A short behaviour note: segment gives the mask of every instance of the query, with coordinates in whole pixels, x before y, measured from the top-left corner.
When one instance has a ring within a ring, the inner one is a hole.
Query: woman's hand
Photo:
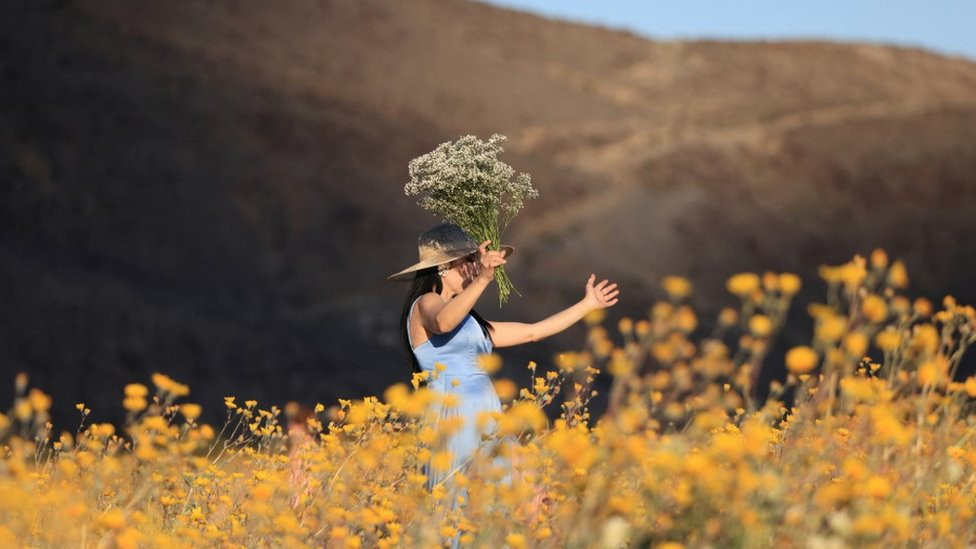
[[[507,262],[502,251],[488,250],[487,247],[491,241],[486,240],[479,245],[479,257],[478,262],[480,269],[479,268],[478,278],[483,280],[489,282],[494,278],[494,271],[497,266],[503,265]]]
[[[609,307],[617,303],[618,300],[616,296],[619,294],[616,283],[608,283],[609,281],[605,279],[598,284],[594,286],[595,274],[591,274],[586,283],[584,302],[593,309],[600,309]]]

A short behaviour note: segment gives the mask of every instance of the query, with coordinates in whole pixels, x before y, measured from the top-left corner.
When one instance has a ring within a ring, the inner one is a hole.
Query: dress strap
[[[410,319],[412,315],[412,312],[417,302],[421,296],[419,296],[415,299],[414,299],[410,306],[406,320],[407,342],[411,349],[415,349],[410,336]]]

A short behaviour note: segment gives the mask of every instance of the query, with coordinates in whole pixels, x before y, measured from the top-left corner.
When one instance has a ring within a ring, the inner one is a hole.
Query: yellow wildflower
[[[884,352],[891,352],[899,348],[901,344],[901,334],[890,326],[876,335],[875,340],[876,345]]]
[[[521,549],[528,546],[525,538],[522,534],[514,533],[510,533],[505,538],[505,543],[513,549]]]
[[[518,388],[516,384],[512,380],[505,378],[493,381],[493,383],[495,390],[501,401],[506,402],[515,398]]]
[[[907,287],[909,280],[904,263],[900,260],[896,260],[892,265],[888,273],[888,283],[894,287],[899,288],[903,288]]]
[[[642,338],[646,336],[650,333],[651,329],[651,323],[645,319],[641,319],[636,323],[635,328],[635,332],[638,337]]]
[[[36,388],[32,388],[28,396],[31,408],[36,412],[46,412],[51,407],[52,401],[51,397]]]
[[[942,385],[948,380],[947,371],[948,363],[943,359],[935,359],[926,361],[919,366],[917,374],[919,384],[924,385]]]
[[[118,549],[138,549],[145,536],[135,528],[129,527],[117,534],[115,539]]]
[[[571,352],[564,352],[556,355],[555,358],[556,365],[563,371],[570,372],[577,368],[579,362],[577,353]]]
[[[686,333],[690,333],[694,331],[697,326],[697,317],[691,308],[687,306],[682,306],[677,310],[674,322],[677,329]]]
[[[144,397],[136,396],[127,396],[123,401],[123,408],[129,411],[134,412],[138,412],[144,410],[147,406],[147,402]]]
[[[287,514],[279,514],[273,519],[273,523],[277,530],[284,532],[293,532],[301,528],[298,521],[293,515]]]
[[[726,307],[721,310],[719,314],[718,321],[720,325],[725,326],[730,326],[735,325],[738,321],[738,312],[731,308]]]
[[[93,435],[100,438],[107,438],[112,436],[115,432],[115,428],[113,424],[109,423],[102,423],[98,424],[96,423],[91,425],[90,430]]]
[[[608,366],[608,370],[613,376],[618,377],[628,376],[634,371],[635,365],[633,360],[621,349],[616,349],[612,352],[609,365]]]
[[[585,314],[583,318],[584,322],[589,326],[594,326],[599,324],[603,321],[606,316],[606,311],[603,309],[593,309]]]
[[[662,279],[662,287],[669,295],[677,299],[684,298],[690,295],[692,291],[692,285],[690,281],[684,277],[672,276],[667,276]]]
[[[173,394],[175,396],[186,396],[189,392],[189,388],[185,385],[179,383],[165,375],[157,372],[152,374],[151,379],[160,391]]]
[[[852,291],[862,283],[867,274],[865,266],[865,261],[863,257],[856,255],[853,260],[841,266],[837,274],[840,280],[848,291]]]
[[[755,314],[749,320],[749,329],[753,336],[760,337],[766,337],[770,335],[772,331],[772,322],[768,316],[760,314]]]
[[[827,315],[835,314],[834,309],[827,305],[820,303],[810,303],[807,307],[807,311],[810,316],[815,319],[818,319]]]
[[[730,293],[743,297],[747,297],[755,291],[759,289],[760,285],[760,278],[754,273],[740,273],[730,277],[727,281],[726,287]]]
[[[618,323],[618,330],[623,334],[630,334],[633,330],[634,325],[633,320],[629,317],[622,317]]]
[[[914,327],[911,342],[912,349],[921,354],[926,355],[931,355],[936,352],[939,346],[941,338],[937,329],[932,324],[922,324]]]
[[[256,500],[260,501],[264,501],[270,498],[274,491],[274,487],[271,483],[264,482],[254,486],[251,490],[251,494]]]
[[[142,384],[136,383],[129,383],[124,388],[124,393],[126,397],[141,397],[145,398],[148,394],[148,390],[146,386]]]
[[[884,299],[874,294],[871,294],[865,297],[861,305],[861,312],[868,321],[872,323],[879,323],[885,320],[888,315],[887,305]]]
[[[816,366],[819,358],[816,352],[808,346],[797,346],[790,349],[786,355],[786,365],[788,370],[795,374],[803,374],[812,371]]]
[[[802,281],[800,277],[792,273],[780,273],[778,282],[780,291],[786,297],[795,295],[801,289]]]
[[[879,248],[877,248],[872,251],[870,258],[870,262],[872,267],[878,269],[884,269],[888,264],[888,257],[885,251]]]
[[[528,401],[514,403],[498,420],[499,433],[504,434],[516,434],[526,430],[540,431],[547,424],[548,420],[537,405]]]
[[[202,407],[198,404],[192,403],[185,403],[181,404],[179,409],[181,414],[187,419],[191,421],[196,420],[200,415],[202,411]]]
[[[971,397],[976,398],[976,377],[970,376],[965,381],[965,385],[964,385],[966,393]]]
[[[65,476],[71,478],[78,474],[79,468],[77,464],[69,459],[62,458],[58,460],[58,467]]]
[[[923,298],[918,298],[914,300],[912,307],[914,313],[922,317],[930,317],[933,311],[933,306],[930,300]]]
[[[194,506],[190,511],[189,516],[192,520],[199,521],[203,521],[207,518],[203,511],[199,506]]]
[[[878,475],[872,475],[865,483],[863,489],[866,495],[879,499],[886,497],[891,493],[892,489],[891,483],[885,477]]]
[[[125,514],[121,509],[115,508],[104,512],[99,518],[98,521],[99,525],[108,528],[117,530],[123,528],[126,524],[126,519]]]
[[[827,343],[833,343],[841,338],[847,328],[847,322],[846,318],[831,311],[819,315],[814,337]]]
[[[502,358],[496,353],[486,353],[477,355],[477,363],[481,370],[490,375],[495,374],[500,368],[502,364]]]
[[[846,351],[852,356],[859,359],[865,355],[868,345],[868,339],[867,335],[861,332],[854,332],[846,335],[844,338],[843,344]]]

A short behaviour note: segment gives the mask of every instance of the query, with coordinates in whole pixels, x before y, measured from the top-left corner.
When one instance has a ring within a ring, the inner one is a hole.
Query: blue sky
[[[664,39],[715,38],[750,39],[822,39],[882,43],[921,47],[943,54],[963,56],[976,61],[976,0],[937,0],[925,1],[887,0],[809,0],[805,1],[765,0],[481,0],[492,4],[533,12],[546,16],[629,30],[648,37]]]

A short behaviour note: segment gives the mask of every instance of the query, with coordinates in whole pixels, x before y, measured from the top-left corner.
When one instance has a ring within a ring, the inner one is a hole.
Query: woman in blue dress
[[[591,274],[586,283],[584,297],[574,305],[535,323],[486,321],[472,308],[494,278],[494,268],[505,264],[513,248],[504,244],[499,251],[487,250],[490,240],[478,244],[458,226],[450,223],[442,223],[422,233],[418,240],[419,262],[393,275],[388,279],[411,281],[412,285],[404,305],[400,328],[404,347],[414,372],[428,372],[430,390],[457,395],[457,406],[442,406],[439,411],[440,420],[459,416],[464,422],[447,440],[446,449],[451,452],[452,465],[447,471],[426,467],[428,489],[446,480],[457,471],[463,471],[478,450],[488,450],[499,441],[493,440],[494,422],[487,422],[479,428],[477,419],[480,412],[501,412],[501,404],[490,378],[478,365],[477,355],[491,353],[493,349],[537,341],[562,331],[577,322],[590,311],[611,306],[617,302],[617,285],[606,280],[594,285],[595,275]],[[437,363],[444,365],[443,371],[437,372]]]

